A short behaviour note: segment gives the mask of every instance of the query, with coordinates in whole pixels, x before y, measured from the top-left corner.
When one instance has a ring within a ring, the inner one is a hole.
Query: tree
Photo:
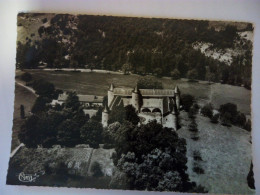
[[[235,120],[233,124],[240,126],[242,128],[244,128],[247,121],[246,118],[245,114],[244,114],[240,112],[238,112],[236,116]]]
[[[250,170],[247,177],[247,181],[248,185],[251,189],[255,189],[255,183],[254,179],[253,164],[251,160]]]
[[[44,80],[45,79],[37,79],[39,80],[35,80],[32,85],[33,88],[39,96],[44,96],[50,98],[52,98],[55,91],[55,88],[53,84],[49,82]]]
[[[59,144],[65,146],[69,147],[73,147],[78,144],[81,143],[80,134],[80,130],[77,123],[70,119],[66,119],[58,126],[57,131],[57,140]]]
[[[121,157],[118,162],[118,166],[120,170],[126,173],[128,177],[132,179],[131,185],[132,189],[142,190],[165,191],[177,191],[182,192],[190,190],[196,185],[190,182],[187,174],[184,172],[185,168],[181,169],[178,164],[178,155],[173,155],[171,150],[169,148],[164,150],[156,149],[147,154],[142,156],[141,164],[139,163],[134,152],[129,152]]]
[[[78,110],[80,106],[79,98],[78,97],[76,93],[77,92],[69,92],[68,96],[65,102],[65,106],[66,108],[70,108],[74,111]]]
[[[96,122],[101,122],[102,118],[102,115],[103,107],[99,107],[97,112],[95,116],[92,116],[91,120],[98,121]]]
[[[35,147],[37,146],[39,142],[38,137],[38,133],[36,129],[37,129],[37,124],[39,120],[39,117],[35,116],[37,115],[33,115],[31,116],[25,120],[25,121],[22,125],[20,130],[18,134],[18,137],[21,143],[23,143],[27,146],[26,147],[32,148],[30,147]]]
[[[199,108],[197,104],[193,104],[189,110],[188,113],[188,117],[192,119],[193,119],[197,116],[195,116],[198,112]]]
[[[38,97],[37,98],[31,110],[32,113],[37,114],[43,112],[45,112],[47,109],[48,108],[47,103],[51,102],[50,101],[49,99],[45,97],[40,96]]]
[[[181,103],[183,107],[183,108],[187,113],[192,105],[193,105],[194,101],[194,97],[191,95],[187,94],[183,94],[182,96],[181,94]]]
[[[222,125],[230,127],[231,126],[232,116],[229,112],[225,112],[221,117]]]
[[[98,148],[98,144],[100,144],[102,140],[102,134],[103,128],[101,123],[94,121],[90,121],[85,124],[85,125],[81,127],[80,132],[80,136],[83,142],[84,143],[89,144],[91,147]]]
[[[187,73],[187,77],[192,80],[194,80],[198,78],[198,73],[196,69],[191,69],[193,70],[189,70]]]
[[[92,166],[91,169],[92,172],[94,177],[99,177],[103,176],[103,174],[100,163],[99,163],[96,161],[95,161]]]
[[[137,114],[136,113],[135,108],[131,105],[129,105],[125,107],[125,120],[126,120],[133,123],[135,125],[137,125],[138,124],[140,120]]]
[[[21,75],[21,79],[26,82],[30,82],[32,79],[32,75],[30,73],[26,72]]]
[[[237,105],[236,105],[232,103],[225,103],[227,104],[220,105],[219,111],[220,113],[220,117],[222,121],[222,124],[232,124],[237,125],[237,117],[240,117],[240,116],[238,116],[239,112],[237,110]],[[241,118],[242,117],[243,117],[242,115]]]
[[[126,63],[122,65],[122,68],[121,68],[124,74],[129,74],[129,73],[132,69],[132,67],[130,63]]]
[[[123,123],[126,118],[126,114],[125,109],[123,105],[124,104],[119,104],[121,105],[117,106],[113,109],[111,111],[109,115],[108,125],[109,124],[116,122]]]
[[[60,112],[57,112],[53,111],[55,112],[51,112],[44,114],[42,114],[36,126],[35,131],[37,132],[37,136],[38,144],[42,146],[47,148],[51,147],[56,144],[58,144],[57,139],[57,135],[59,127],[59,126],[66,118],[67,117]]]
[[[201,110],[201,113],[202,115],[207,117],[210,118],[213,116],[213,107],[211,103],[207,103],[209,104],[204,105]]]
[[[173,69],[175,70],[171,71],[170,76],[171,74],[172,79],[175,80],[182,78],[181,77],[180,73],[178,69]]]
[[[24,105],[20,105],[20,115],[21,119],[24,119],[25,117]]]
[[[189,125],[189,130],[193,132],[198,132],[198,127],[197,129],[198,126],[195,120],[196,119],[192,119]]]

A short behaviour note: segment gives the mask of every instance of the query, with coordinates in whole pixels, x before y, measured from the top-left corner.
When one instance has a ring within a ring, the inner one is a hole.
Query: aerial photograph
[[[149,18],[118,16],[42,13],[18,13],[17,18],[16,66],[15,75],[15,97],[13,118],[12,139],[8,172],[6,178],[6,184],[13,185],[64,187],[126,190],[224,194],[255,194],[255,187],[252,156],[251,117],[251,102],[252,58],[254,27],[252,23],[237,21],[222,21],[163,18]]]

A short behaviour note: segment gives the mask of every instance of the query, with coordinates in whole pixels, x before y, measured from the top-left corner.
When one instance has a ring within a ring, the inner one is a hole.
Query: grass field
[[[11,150],[15,149],[20,143],[18,139],[18,133],[20,129],[22,123],[24,119],[21,119],[20,116],[20,105],[24,105],[25,109],[25,116],[28,116],[30,112],[36,98],[36,96],[32,93],[26,89],[21,86],[17,85],[15,85],[15,94],[14,111],[13,116],[12,141]]]
[[[210,193],[237,194],[251,194],[255,192],[249,188],[247,184],[247,175],[249,171],[252,158],[252,151],[250,141],[250,132],[234,126],[228,128],[218,124],[214,124],[210,123],[208,118],[198,115],[196,119],[198,125],[199,133],[198,132],[199,139],[195,141],[191,139],[191,133],[188,129],[189,119],[186,112],[182,112],[181,115],[182,120],[181,121],[182,128],[177,131],[179,136],[186,139],[187,143],[188,173],[191,180],[207,188]],[[192,170],[196,161],[193,156],[193,151],[199,151],[201,154],[202,161],[198,162],[205,173],[203,174],[197,174]]]
[[[143,76],[135,75],[126,75],[106,73],[72,72],[66,72],[64,71],[60,72],[37,70],[28,70],[35,78],[42,78],[53,83],[54,83],[55,87],[60,89],[74,91],[83,94],[106,95],[110,84],[113,83],[117,87],[128,87],[132,88],[136,85],[137,79]],[[219,107],[219,105],[230,102],[237,104],[238,110],[246,114],[246,115],[250,115],[251,91],[241,87],[222,84],[217,83],[209,85],[205,82],[188,82],[184,80],[172,80],[168,78],[160,78],[162,79],[154,78],[162,81],[164,89],[173,89],[177,84],[183,94],[190,94],[196,97],[196,98],[201,105],[207,102],[211,102],[217,110]]]

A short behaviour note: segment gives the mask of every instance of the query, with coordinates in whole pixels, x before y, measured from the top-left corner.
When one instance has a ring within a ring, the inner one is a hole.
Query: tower
[[[141,95],[137,85],[136,86],[133,91],[132,94],[132,105],[136,110],[136,111],[140,112],[141,102]]]
[[[114,85],[111,83],[110,87],[108,91],[108,105],[109,107],[114,97]]]
[[[172,126],[176,132],[178,125],[178,118],[177,114],[176,107],[173,107],[173,109],[171,113],[170,112],[170,117],[172,120]]]
[[[109,115],[107,105],[105,105],[105,107],[102,113],[102,123],[103,127],[107,127],[108,125],[108,121]]]
[[[176,105],[177,110],[175,111],[179,112],[180,108],[180,91],[177,85],[174,90],[175,97]]]

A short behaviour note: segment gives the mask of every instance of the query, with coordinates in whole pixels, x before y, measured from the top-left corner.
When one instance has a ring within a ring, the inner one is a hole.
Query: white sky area
[[[5,183],[9,159],[11,144],[12,123],[14,99],[15,56],[16,52],[16,17],[17,13],[22,11],[54,13],[75,13],[99,15],[141,16],[146,17],[178,18],[195,19],[226,20],[236,21],[253,22],[255,26],[253,66],[252,110],[253,124],[253,131],[252,135],[253,139],[254,163],[254,169],[256,185],[256,194],[260,194],[260,140],[260,133],[259,129],[260,125],[260,109],[260,76],[260,29],[260,1],[246,0],[172,0],[77,0],[10,0],[8,1],[0,0],[0,40],[0,97],[0,125],[1,129],[0,144],[1,151],[0,172],[0,195],[13,194],[29,195],[40,194],[93,194],[103,195],[136,194],[182,194],[180,193],[139,192],[111,190],[107,191],[102,190],[86,189],[61,188],[43,187],[6,186]]]

